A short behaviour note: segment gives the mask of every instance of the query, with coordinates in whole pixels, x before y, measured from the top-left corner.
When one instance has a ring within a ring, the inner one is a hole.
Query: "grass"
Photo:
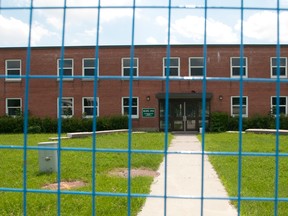
[[[116,168],[127,168],[128,160],[127,153],[96,152],[96,191],[101,192],[114,194],[121,193],[127,193],[128,189],[128,179],[126,178],[108,175],[108,172]],[[73,181],[77,180],[84,181],[87,185],[77,189],[72,189],[72,191],[77,191],[92,192],[92,153],[80,151],[61,151],[61,181]],[[0,188],[13,188],[19,189],[23,188],[23,151],[14,149],[0,149],[0,167],[1,173],[0,184]],[[38,150],[27,150],[27,188],[41,190],[43,186],[49,184],[57,182],[57,173],[47,174],[39,173],[38,158]],[[57,194],[49,193],[33,193],[27,192],[27,215],[55,215],[57,212]],[[92,215],[92,197],[89,195],[71,194],[61,194],[61,215]],[[96,196],[96,214],[100,216],[108,216],[127,215],[127,197],[115,196]],[[0,191],[0,215],[23,215],[23,193],[15,192]],[[164,133],[132,134],[132,149],[160,150],[164,149]],[[148,154],[132,153],[132,168],[144,168],[157,170],[164,156],[160,154]],[[127,134],[122,134],[105,135],[97,136],[97,148],[118,149],[127,149],[128,138]],[[131,192],[138,194],[148,194],[153,177],[143,176],[145,177],[133,177],[131,181]],[[62,140],[61,147],[88,148],[92,148],[92,137],[87,138]],[[23,134],[7,134],[5,135],[0,135],[0,145],[19,146],[23,146]],[[28,146],[36,146],[40,142],[47,141],[50,136],[56,136],[49,134],[28,134]],[[136,215],[146,199],[137,197],[131,198],[131,215]]]
[[[241,189],[241,197],[262,198],[275,198],[275,179],[276,165],[275,156],[242,156]],[[210,154],[209,159],[217,172],[230,197],[237,197],[238,183],[238,156],[211,156]],[[205,147],[206,151],[219,152],[238,152],[239,148],[239,134],[218,133],[220,134],[206,134],[205,139]],[[267,153],[275,153],[276,147],[276,139],[275,135],[243,134],[242,152]],[[274,201],[266,201],[254,200],[244,201],[241,201],[241,215],[250,216],[256,215],[267,216],[274,215]],[[279,161],[278,198],[288,198],[288,157],[279,157]],[[288,149],[287,136],[280,136],[279,143],[279,153],[287,153]],[[278,202],[278,216],[287,215],[288,209],[288,202]],[[233,200],[233,205],[237,208],[237,202]]]

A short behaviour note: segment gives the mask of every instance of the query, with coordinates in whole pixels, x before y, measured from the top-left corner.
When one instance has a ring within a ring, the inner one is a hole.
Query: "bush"
[[[226,131],[228,130],[228,126],[229,118],[228,114],[223,112],[213,112],[215,113],[211,113],[210,121],[210,125],[209,130],[212,132],[221,132]]]
[[[45,118],[29,117],[28,122],[28,133],[58,133],[58,120],[47,117]],[[68,118],[66,119],[62,119],[62,127],[61,129],[63,133],[71,132],[92,131],[93,127],[93,119],[89,119],[85,118],[84,119],[76,118]],[[109,117],[97,117],[96,127],[97,125],[97,131],[103,130],[107,130],[122,129],[128,128],[128,118],[125,116],[111,116]],[[12,117],[4,116],[0,118],[0,133],[23,133],[23,127],[24,119],[22,116],[16,117]]]

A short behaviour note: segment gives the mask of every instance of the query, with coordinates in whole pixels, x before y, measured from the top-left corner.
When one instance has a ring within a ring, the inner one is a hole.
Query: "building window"
[[[122,76],[130,76],[131,62],[131,58],[122,58]],[[138,60],[139,62],[138,58],[134,58],[133,61],[132,70],[133,68],[133,76],[138,76],[139,67],[138,66]]]
[[[83,117],[90,118],[94,117],[93,116],[94,106],[94,97],[83,97],[82,100],[82,111]],[[96,112],[96,116],[99,116],[99,110],[98,108],[99,100],[97,97],[95,106]]]
[[[83,77],[88,76],[84,79],[92,79],[92,81],[94,76],[95,70],[95,65],[96,67],[95,60],[96,59],[90,58],[84,58],[82,61],[82,73]],[[97,71],[96,72],[98,76],[99,74],[99,67],[97,67]]]
[[[63,79],[67,80],[71,80],[73,79],[72,77],[74,73],[73,72],[73,59],[58,59],[58,66],[57,64],[58,68],[57,72],[58,74],[56,75],[60,76],[61,74],[62,68],[63,70]],[[63,67],[61,67],[62,65],[63,63]]]
[[[287,112],[287,97],[285,97],[281,96],[280,98],[279,96],[279,110],[280,114],[285,114],[286,116]],[[277,99],[277,98],[278,97],[275,96],[271,97],[271,113],[275,115],[276,115]]]
[[[239,116],[240,110],[240,97],[236,96],[238,97],[231,97],[231,115],[234,116]],[[244,117],[248,117],[248,97],[246,96],[245,95],[242,99],[242,116]]]
[[[58,97],[58,101],[57,105],[58,103],[57,109],[58,107],[58,117],[59,115],[60,114],[62,118],[68,118],[73,117],[74,113],[74,98],[70,97],[63,97],[61,102],[61,106],[60,108],[59,105],[59,99]],[[59,107],[61,110],[59,113]]]
[[[287,58],[283,57],[280,57],[279,59],[275,57],[272,57],[271,60],[271,76],[272,78],[276,78],[277,76],[278,60],[279,62],[279,67],[280,73],[280,77],[286,77],[287,75]]]
[[[193,57],[189,58],[189,68],[190,76],[203,76],[204,66],[204,58],[202,57]]]
[[[240,77],[241,67],[242,65],[243,73],[243,77],[247,77],[248,72],[247,63],[247,58],[245,57],[242,58],[238,57],[232,57],[231,60],[231,77]]]
[[[132,100],[132,118],[139,118],[139,108],[138,97],[133,97]],[[128,115],[129,113],[129,97],[123,97],[122,100],[122,115]]]
[[[8,81],[20,81],[21,79],[21,60],[6,60],[5,63],[5,73],[7,77],[5,80]],[[11,76],[11,78],[8,77]]]
[[[180,58],[176,57],[172,57],[169,59],[165,57],[163,60],[163,75],[166,77],[168,72],[170,76],[180,76]],[[170,62],[169,66],[168,64],[168,59]]]
[[[21,115],[22,111],[22,102],[21,98],[7,98],[6,101],[6,115],[11,116],[17,116]]]

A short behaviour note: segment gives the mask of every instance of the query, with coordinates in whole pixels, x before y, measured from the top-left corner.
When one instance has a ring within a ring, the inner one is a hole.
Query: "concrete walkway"
[[[183,154],[168,154],[167,179],[167,196],[188,196],[201,197],[201,155]],[[198,199],[176,199],[168,198],[166,214],[168,216],[196,216],[201,215],[201,201]],[[205,156],[204,169],[204,197],[228,197],[228,196],[215,171],[209,161],[207,156]],[[236,216],[237,212],[235,208],[231,206],[228,200],[204,200],[203,211],[203,216]],[[195,135],[185,134],[175,134],[170,147],[169,146],[169,151],[201,151],[201,144]],[[142,210],[137,216],[164,216],[164,198],[147,198],[146,202]],[[164,161],[160,166],[158,171],[160,175],[154,179],[154,181],[151,187],[151,195],[159,195],[163,196],[164,192]]]

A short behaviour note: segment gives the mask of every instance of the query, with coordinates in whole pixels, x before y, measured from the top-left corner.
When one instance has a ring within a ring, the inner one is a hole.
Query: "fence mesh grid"
[[[24,104],[29,104],[29,86],[30,80],[40,78],[35,75],[30,75],[31,57],[33,39],[34,19],[36,19],[35,11],[50,11],[54,10],[61,11],[62,15],[61,40],[61,55],[60,66],[61,70],[58,76],[49,75],[40,77],[44,82],[48,79],[58,79],[59,83],[59,100],[63,99],[63,77],[64,71],[63,67],[64,63],[66,41],[69,36],[66,25],[68,14],[71,10],[76,10],[80,13],[92,9],[96,12],[97,16],[93,17],[95,24],[94,44],[95,48],[95,59],[98,59],[101,42],[101,24],[102,14],[108,9],[118,10],[127,9],[132,13],[131,22],[125,30],[129,30],[130,59],[133,60],[134,56],[134,50],[137,40],[136,28],[140,28],[136,23],[137,10],[157,10],[165,11],[167,18],[167,31],[161,33],[166,39],[167,69],[170,64],[170,51],[172,43],[171,33],[172,29],[172,17],[174,13],[185,10],[192,15],[196,9],[204,15],[202,44],[203,50],[204,68],[202,82],[202,98],[206,98],[206,85],[207,81],[224,82],[239,82],[240,86],[239,94],[240,100],[239,116],[243,114],[243,91],[245,82],[268,82],[275,83],[276,87],[276,131],[275,154],[254,153],[254,156],[270,156],[275,157],[275,180],[274,184],[275,192],[273,197],[241,197],[242,185],[242,162],[243,156],[249,156],[249,153],[243,152],[242,145],[242,133],[239,133],[239,151],[234,153],[228,152],[205,152],[205,114],[206,100],[202,100],[202,126],[203,130],[202,137],[202,158],[202,165],[204,164],[204,155],[215,155],[222,156],[233,155],[238,157],[238,186],[237,191],[238,196],[225,198],[221,197],[204,197],[204,166],[202,166],[202,174],[201,202],[201,211],[203,215],[204,199],[221,199],[234,200],[238,202],[238,215],[241,215],[241,203],[243,200],[248,201],[269,201],[274,203],[274,215],[278,215],[279,201],[287,202],[287,198],[283,197],[279,197],[278,185],[279,181],[279,157],[286,154],[279,155],[280,103],[280,84],[288,81],[285,79],[280,79],[280,57],[281,47],[280,24],[280,12],[288,10],[280,0],[268,2],[266,6],[261,0],[261,6],[255,6],[249,1],[242,0],[236,1],[220,1],[218,2],[206,0],[196,1],[192,4],[188,1],[177,1],[170,0],[155,2],[150,5],[145,3],[145,1],[136,0],[123,2],[123,5],[119,4],[114,5],[105,0],[91,1],[84,1],[80,4],[74,1],[65,0],[48,6],[39,1],[34,0],[20,1],[2,1],[0,3],[0,14],[13,12],[26,11],[29,29],[26,48],[26,66],[24,74],[20,76],[25,82],[25,89]],[[141,76],[133,77],[133,65],[135,61],[130,61],[129,92],[128,148],[122,152],[127,153],[128,161],[128,189],[127,193],[97,192],[96,182],[96,172],[92,172],[92,190],[88,192],[86,191],[73,191],[75,190],[64,191],[60,189],[60,183],[56,190],[34,189],[29,188],[27,181],[27,156],[28,152],[38,150],[39,148],[28,145],[28,119],[29,107],[25,105],[23,110],[24,118],[24,141],[22,146],[14,146],[0,145],[0,150],[6,149],[23,152],[23,188],[12,188],[0,187],[1,192],[21,193],[23,196],[23,215],[27,215],[27,198],[30,193],[57,194],[57,215],[61,215],[61,196],[67,194],[91,196],[92,200],[92,209],[93,215],[96,215],[97,203],[97,197],[105,196],[126,197],[128,201],[127,204],[127,215],[131,215],[131,199],[135,197],[151,197],[163,199],[165,209],[167,208],[166,203],[169,198],[165,187],[165,193],[158,196],[146,194],[136,194],[131,191],[132,178],[131,177],[131,161],[132,153],[138,152],[132,149],[132,114],[133,80],[161,80],[165,81],[165,88],[166,94],[165,105],[165,148],[161,151],[137,151],[142,153],[163,154],[166,160],[168,154],[182,154],[177,152],[168,152],[169,117],[169,91],[170,81],[176,79],[178,80],[185,79],[184,77],[157,77]],[[275,42],[277,61],[277,76],[275,79],[253,78],[248,78],[243,75],[244,61],[243,63],[245,42],[244,33],[244,18],[245,14],[252,10],[267,11],[274,11],[277,15],[276,33],[277,37]],[[240,38],[238,42],[241,60],[240,61],[240,78],[215,77],[207,77],[206,73],[207,55],[207,48],[209,41],[207,29],[207,23],[209,19],[209,12],[218,10],[222,11],[228,10],[239,14],[240,22],[239,26],[240,30]],[[121,152],[120,150],[104,149],[97,148],[97,135],[93,133],[93,141],[91,149],[84,149],[65,148],[61,146],[62,122],[62,118],[58,118],[58,145],[56,149],[58,158],[58,170],[57,181],[61,183],[61,155],[63,151],[85,151],[92,152],[93,156],[91,162],[93,171],[97,169],[96,158],[96,152]],[[123,80],[123,76],[100,76],[97,65],[94,72],[94,102],[97,99],[98,89],[98,81],[102,79]],[[93,130],[96,131],[97,116],[96,109],[93,109]],[[239,131],[243,129],[243,118],[239,117]],[[72,76],[71,78],[78,79],[82,79],[82,76]],[[188,197],[173,196],[173,198],[183,199]],[[58,103],[59,110],[62,110],[62,103]],[[8,77],[5,75],[0,75],[1,80]],[[183,154],[197,154],[192,152]],[[16,74],[14,78],[20,78]],[[167,181],[167,175],[165,175],[165,181]],[[189,198],[196,199],[194,196]],[[95,102],[93,107],[97,106]]]

